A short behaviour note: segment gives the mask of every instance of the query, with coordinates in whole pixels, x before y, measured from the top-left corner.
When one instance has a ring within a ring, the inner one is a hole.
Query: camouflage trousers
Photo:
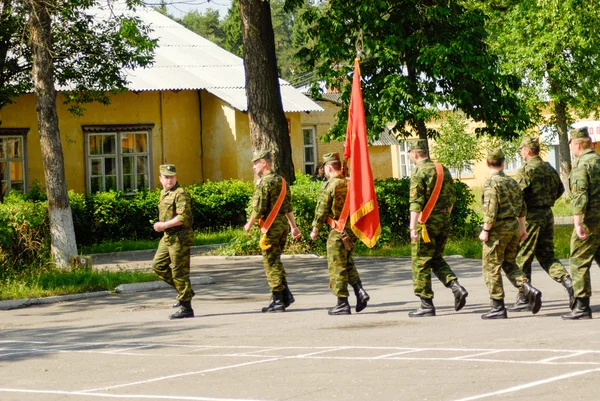
[[[588,298],[592,296],[590,269],[593,259],[600,266],[600,212],[592,213],[586,212],[583,224],[586,228],[588,236],[585,240],[581,240],[574,231],[571,237],[570,250],[570,256],[569,260],[575,298]]]
[[[541,266],[555,282],[560,282],[568,275],[567,271],[559,260],[555,258],[554,249],[554,218],[551,207],[544,208],[528,209],[527,224],[528,238],[520,243],[519,249],[516,260],[517,264],[531,283],[532,267],[532,263],[535,256]]]
[[[417,229],[419,240],[411,243],[412,267],[412,274],[414,294],[420,297],[429,299],[433,298],[434,294],[432,289],[431,276],[432,271],[440,281],[447,287],[449,286],[451,281],[457,279],[457,277],[452,270],[443,257],[444,249],[448,239],[450,228],[450,213],[437,213],[431,215],[426,224],[426,228],[430,239],[429,243],[424,242],[422,235],[423,228],[421,224],[418,224]]]
[[[348,284],[355,285],[361,282],[360,277],[352,257],[352,252],[347,251],[345,247],[338,231],[332,229],[329,234],[327,241],[327,249],[328,267],[330,279],[330,284],[333,294],[340,298],[345,298],[349,297]],[[345,230],[355,243],[358,240],[350,230]]]
[[[520,235],[518,220],[515,218],[496,222],[489,233],[488,241],[484,243],[482,252],[483,258],[483,273],[485,282],[488,288],[490,299],[503,300],[505,295],[501,273],[501,269],[505,273],[510,282],[517,288],[521,289],[523,284],[527,279],[526,275],[516,266],[516,257],[518,252]]]
[[[160,241],[152,263],[152,267],[154,271],[163,281],[172,286],[177,290],[178,294],[176,299],[180,301],[190,301],[195,294],[191,287],[190,276],[190,268],[191,246],[193,242],[193,231],[188,230],[179,232],[172,234],[164,234]]]
[[[268,284],[271,292],[280,292],[284,290],[284,284],[286,277],[286,273],[281,260],[281,256],[285,247],[290,230],[287,222],[287,218],[283,215],[283,219],[280,217],[276,218],[266,234],[262,234],[260,242],[261,251],[263,256],[263,263]]]

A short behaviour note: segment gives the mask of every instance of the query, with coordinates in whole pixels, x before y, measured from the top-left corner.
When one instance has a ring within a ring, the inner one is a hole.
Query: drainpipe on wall
[[[161,163],[159,164],[165,164],[166,160],[165,159],[165,142],[164,129],[163,108],[163,92],[159,90],[159,111],[160,125],[161,147]]]
[[[204,184],[205,180],[203,162],[204,162],[203,141],[203,126],[202,107],[201,90],[197,90],[199,110],[199,114],[200,130],[199,132],[200,136],[200,164],[201,174],[202,180],[200,181]]]

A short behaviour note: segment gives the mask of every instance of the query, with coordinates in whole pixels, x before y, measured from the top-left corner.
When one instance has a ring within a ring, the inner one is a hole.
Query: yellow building
[[[154,28],[153,35],[159,39],[154,66],[129,72],[129,91],[112,96],[111,105],[89,104],[82,118],[70,115],[59,93],[57,104],[67,183],[67,187],[78,192],[94,192],[112,189],[125,191],[144,188],[155,188],[158,184],[158,165],[166,163],[176,164],[178,171],[178,180],[183,184],[232,178],[252,180],[251,147],[245,90],[245,74],[242,60],[155,11],[147,8],[136,15]],[[3,193],[9,190],[26,191],[34,179],[45,185],[34,94],[14,99],[14,103],[0,110],[0,169]],[[280,81],[283,105],[289,125],[294,165],[299,167],[304,161],[301,114],[322,110],[319,106],[285,81]]]

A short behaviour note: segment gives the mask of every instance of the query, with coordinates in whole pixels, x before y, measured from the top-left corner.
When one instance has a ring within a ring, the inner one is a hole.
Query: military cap
[[[489,149],[488,151],[486,159],[492,161],[503,159],[505,158],[505,156],[503,152],[500,148]]]
[[[414,141],[410,141],[408,145],[408,149],[409,151],[416,150],[421,150],[425,151],[427,149],[427,145],[426,140],[420,139],[421,140]]]
[[[272,160],[271,152],[266,150],[256,150],[253,155],[252,162],[254,162],[258,160],[264,159],[268,160]]]
[[[338,152],[334,152],[332,153],[328,153],[323,156],[323,164],[330,162],[336,161],[341,162],[340,157]]]
[[[583,128],[575,129],[571,129],[570,134],[571,139],[585,138],[589,138],[589,134],[588,129],[587,127],[581,127]]]
[[[172,164],[166,164],[164,165],[160,165],[160,174],[164,176],[172,176],[176,175],[176,169],[174,165]]]
[[[527,137],[524,137],[520,145],[520,148],[526,147],[529,148],[539,148],[539,138],[526,136]]]

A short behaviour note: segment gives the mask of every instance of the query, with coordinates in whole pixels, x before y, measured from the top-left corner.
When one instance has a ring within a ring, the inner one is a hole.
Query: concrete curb
[[[168,289],[173,287],[162,281],[153,281],[151,282],[138,283],[128,284],[122,284],[115,288],[116,293],[125,294],[150,291],[161,289]],[[209,276],[197,276],[190,279],[192,285],[207,285],[216,283],[214,279]]]
[[[79,300],[84,299],[101,297],[110,295],[110,291],[101,291],[97,292],[94,292],[78,294],[73,294],[41,298],[33,298],[13,300],[0,301],[0,310],[7,310],[20,308],[28,306],[45,304],[49,304],[67,301]]]

